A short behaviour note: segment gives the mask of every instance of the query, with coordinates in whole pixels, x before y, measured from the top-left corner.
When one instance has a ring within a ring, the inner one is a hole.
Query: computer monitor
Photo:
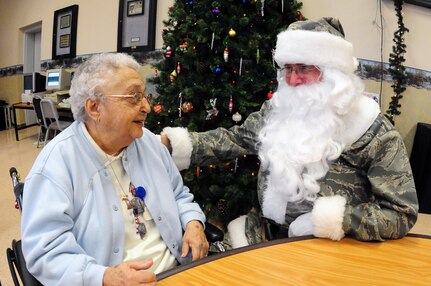
[[[24,79],[24,92],[27,93],[36,93],[45,91],[46,80],[45,76],[37,72],[33,72],[31,73],[26,73],[23,75]]]
[[[60,68],[62,69],[53,69],[47,70],[46,75],[46,90],[57,90],[55,91],[69,89],[71,84],[71,74],[64,69]]]

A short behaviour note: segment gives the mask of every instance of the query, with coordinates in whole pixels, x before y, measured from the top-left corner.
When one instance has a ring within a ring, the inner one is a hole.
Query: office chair
[[[24,286],[44,286],[28,271],[21,247],[21,240],[14,240],[12,242],[12,247],[7,249],[6,251],[8,263],[12,278],[15,286],[20,286],[18,275]],[[219,252],[223,252],[224,248],[222,243],[224,236],[223,232],[212,224],[205,222],[205,234],[208,241],[216,247]],[[20,182],[20,178],[17,169],[13,167],[9,170],[11,176],[16,200],[16,208],[22,211],[23,203],[22,198],[24,187],[24,183]]]
[[[43,117],[44,123],[47,128],[44,141],[44,146],[45,146],[48,139],[49,133],[49,131],[54,130],[56,135],[58,131],[61,131],[68,127],[68,126],[72,124],[72,122],[59,120],[59,116],[57,110],[54,103],[49,99],[42,99],[40,102]],[[52,123],[48,123],[47,119],[51,119]]]

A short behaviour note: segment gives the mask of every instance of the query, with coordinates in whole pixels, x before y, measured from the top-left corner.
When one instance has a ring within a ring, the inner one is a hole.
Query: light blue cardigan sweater
[[[86,137],[79,123],[75,122],[54,138],[41,152],[25,181],[22,218],[22,247],[29,271],[44,285],[101,285],[106,267],[117,265],[123,261],[124,243],[124,223],[121,211],[121,202],[116,194],[112,179],[107,168],[107,162],[103,162]],[[205,221],[205,217],[200,208],[193,200],[193,196],[183,182],[180,174],[167,150],[151,132],[145,129],[142,137],[136,140],[125,149],[123,159],[124,168],[135,186],[143,186],[147,192],[145,202],[158,228],[162,238],[179,262],[184,263],[190,261],[190,256],[185,259],[180,259],[183,230],[189,221],[194,220]]]

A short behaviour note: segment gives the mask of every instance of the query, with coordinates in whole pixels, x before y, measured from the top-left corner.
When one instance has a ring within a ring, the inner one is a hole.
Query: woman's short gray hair
[[[102,53],[93,56],[80,65],[76,71],[75,71],[71,85],[70,93],[71,99],[71,109],[75,120],[82,122],[86,121],[88,117],[85,108],[85,102],[87,98],[94,100],[101,97],[100,89],[106,82],[108,80],[107,75],[113,75],[118,68],[128,67],[138,71],[140,66],[138,62],[130,55],[119,53]]]

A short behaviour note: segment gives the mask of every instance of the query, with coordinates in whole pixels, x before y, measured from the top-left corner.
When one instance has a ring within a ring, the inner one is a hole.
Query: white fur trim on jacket
[[[343,141],[348,148],[352,144],[361,138],[365,133],[371,126],[379,114],[380,112],[380,108],[376,101],[364,95],[360,95],[357,99],[352,106],[348,113],[343,118],[346,124],[345,131],[343,134]]]
[[[325,238],[329,238],[333,240],[339,240],[343,238],[345,234],[342,227],[345,209],[346,202],[346,198],[338,195],[328,197],[321,197],[316,200],[312,212],[312,219],[314,226],[314,236],[319,237]]]
[[[281,68],[286,64],[290,64],[301,63],[309,65],[315,65],[338,69],[349,74],[355,71],[357,67],[357,61],[353,55],[353,47],[351,43],[338,36],[333,35],[325,32],[321,32],[298,30],[288,30],[278,34],[274,59]]]
[[[165,127],[161,133],[164,134],[169,138],[172,149],[172,157],[177,167],[180,171],[189,168],[191,161],[191,156],[193,149],[192,141],[186,128],[178,127]]]
[[[237,248],[250,245],[249,244],[245,234],[245,224],[247,216],[248,215],[243,215],[231,221],[228,225],[228,231],[229,235],[232,245],[233,248]]]

